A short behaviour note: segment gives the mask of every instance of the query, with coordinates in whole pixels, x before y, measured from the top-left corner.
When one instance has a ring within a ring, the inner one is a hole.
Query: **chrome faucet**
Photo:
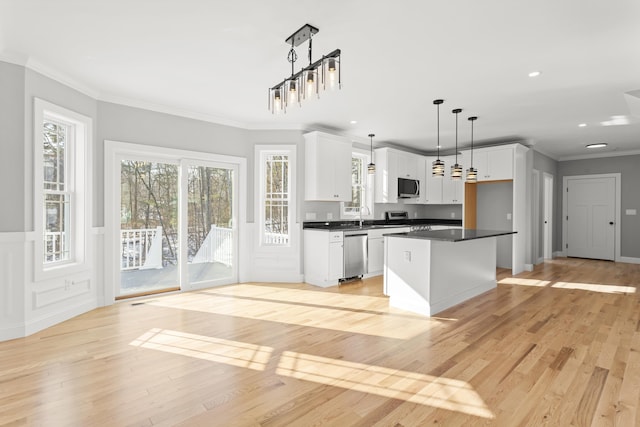
[[[370,209],[366,206],[361,206],[358,211],[359,213],[359,227],[362,228],[363,226],[363,217],[362,219],[363,210],[366,210],[366,215],[370,215],[371,214]]]

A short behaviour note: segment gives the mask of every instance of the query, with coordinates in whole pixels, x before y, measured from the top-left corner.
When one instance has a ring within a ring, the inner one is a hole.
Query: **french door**
[[[238,165],[232,163],[187,159],[176,156],[164,156],[157,158],[147,155],[132,155],[124,154],[118,157],[120,173],[113,176],[119,180],[119,217],[118,274],[114,274],[117,283],[113,292],[116,299],[182,289],[193,289],[238,282],[238,232],[237,228],[238,196]]]

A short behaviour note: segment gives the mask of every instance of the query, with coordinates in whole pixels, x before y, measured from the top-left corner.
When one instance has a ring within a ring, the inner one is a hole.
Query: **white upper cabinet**
[[[420,179],[419,171],[420,169],[419,165],[419,161],[423,157],[416,154],[406,152],[396,151],[391,152],[396,156],[398,175],[399,178],[414,179]]]
[[[431,172],[432,170],[432,163],[437,157],[427,157],[425,166],[426,192],[425,198],[426,204],[462,204],[464,201],[464,179],[456,180],[451,179],[451,167],[455,162],[455,156],[441,156],[440,158],[445,164],[445,175],[442,177],[433,177]],[[465,167],[462,156],[458,154],[458,163]]]
[[[304,135],[305,141],[305,200],[312,201],[351,201],[352,197],[351,191],[351,169],[352,147],[349,139],[320,132],[311,132]]]
[[[506,147],[491,147],[474,149],[473,154],[473,165],[478,171],[478,181],[510,180],[514,177],[513,168],[513,156],[514,150],[512,146]],[[465,151],[465,158],[470,158],[470,151]],[[464,167],[468,168],[469,164]]]
[[[425,203],[423,195],[425,190],[424,175],[424,157],[419,155],[386,147],[375,150],[375,162],[376,166],[375,181],[375,197],[374,199],[376,203],[398,203],[398,178],[414,179],[420,181],[420,197],[415,198],[401,199],[404,203],[409,204]]]
[[[442,185],[443,178],[437,178],[432,176],[432,163],[437,157],[425,157],[425,181],[426,185],[425,194],[425,204],[442,204],[443,196],[443,183]]]
[[[396,203],[398,198],[397,187],[397,180],[398,176],[397,167],[397,157],[392,149],[386,148],[380,148],[375,150],[375,162],[376,166],[375,177],[375,190],[374,199],[375,203]]]

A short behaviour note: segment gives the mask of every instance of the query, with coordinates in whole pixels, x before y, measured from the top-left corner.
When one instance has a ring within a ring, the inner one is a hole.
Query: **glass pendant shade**
[[[470,167],[467,171],[466,178],[466,182],[473,183],[477,182],[477,169]]]
[[[442,177],[444,176],[445,168],[444,162],[438,158],[437,160],[433,161],[432,166],[432,176],[435,177]]]
[[[451,168],[451,180],[459,180],[462,178],[463,170],[462,166],[457,162],[458,158],[458,115],[463,109],[458,108],[451,111],[455,114],[455,162],[455,163]]]
[[[269,93],[270,107],[272,114],[278,114],[284,111],[283,106],[282,91],[282,87],[278,87],[270,89]]]
[[[459,164],[455,163],[451,168],[451,179],[456,180],[460,180],[462,177],[463,171],[463,167]]]
[[[374,163],[369,163],[367,166],[368,173],[370,174],[374,174],[375,172],[375,168],[376,168]]]
[[[303,93],[304,99],[310,99],[314,97],[314,96],[319,97],[318,89],[319,89],[318,73],[317,69],[305,70],[301,75],[301,79],[300,87],[305,88]]]
[[[432,177],[443,177],[445,172],[445,166],[443,161],[439,157],[440,146],[439,135],[439,111],[440,105],[445,101],[441,99],[437,99],[432,102],[437,108],[437,146],[436,144],[437,152],[437,158],[432,164]]]
[[[287,98],[286,105],[288,106],[292,105],[299,104],[300,100],[300,94],[298,88],[298,84],[297,79],[288,79],[285,83],[285,90]]]
[[[373,137],[376,135],[372,133],[368,135],[370,138],[370,162],[367,166],[368,173],[370,174],[374,174],[375,172],[375,165],[373,162],[373,151],[372,147],[373,141]]]
[[[340,89],[341,85],[340,74],[340,57],[328,57],[323,60],[323,84],[325,89],[335,90]]]
[[[471,152],[470,150],[471,157],[470,166],[467,170],[466,178],[466,182],[471,183],[477,183],[477,176],[478,172],[476,168],[473,167],[473,155],[474,133],[474,123],[478,117],[474,116],[467,119],[471,122]]]

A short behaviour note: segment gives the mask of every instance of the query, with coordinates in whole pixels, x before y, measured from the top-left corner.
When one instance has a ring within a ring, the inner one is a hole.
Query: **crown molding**
[[[584,160],[585,159],[595,159],[609,157],[614,157],[634,155],[640,155],[640,150],[629,150],[625,151],[618,151],[597,153],[580,155],[566,156],[562,156],[557,159],[559,161]]]

